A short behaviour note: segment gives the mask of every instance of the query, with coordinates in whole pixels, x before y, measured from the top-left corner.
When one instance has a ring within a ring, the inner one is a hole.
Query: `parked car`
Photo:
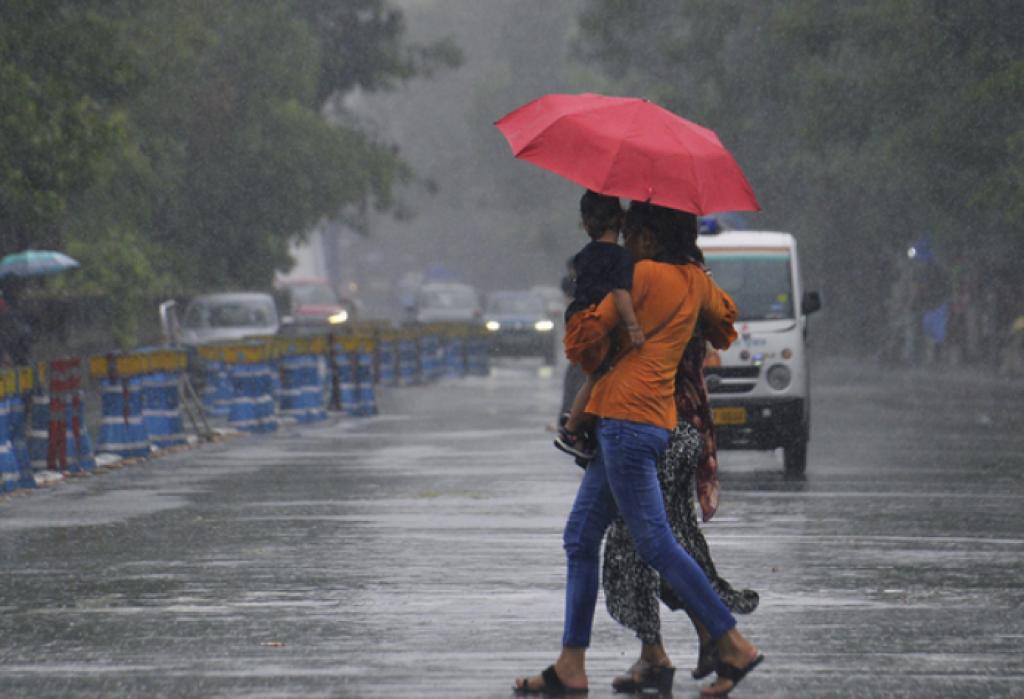
[[[555,323],[550,317],[542,297],[530,291],[497,291],[489,294],[485,314],[485,325],[491,337],[491,352],[501,355],[540,355],[548,365],[554,364],[556,348]]]
[[[252,336],[275,335],[281,327],[273,297],[269,293],[257,292],[233,292],[208,294],[195,297],[187,304],[179,319],[175,302],[171,301],[161,304],[160,315],[165,337],[170,343],[192,346],[214,342],[237,340]]]
[[[350,300],[341,299],[326,280],[314,278],[308,279],[285,279],[276,281],[275,288],[280,296],[283,313],[282,323],[286,325],[307,326],[322,326],[339,325],[354,320],[356,315],[355,303]]]
[[[482,311],[478,293],[471,285],[454,282],[430,282],[421,286],[416,296],[415,313],[414,319],[418,322],[480,322],[482,315]]]

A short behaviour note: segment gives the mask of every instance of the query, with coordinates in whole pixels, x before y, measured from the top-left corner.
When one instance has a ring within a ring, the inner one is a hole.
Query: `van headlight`
[[[348,312],[345,310],[341,310],[328,317],[328,323],[332,325],[345,323],[348,319]]]
[[[770,387],[776,390],[782,390],[786,388],[790,385],[792,379],[792,375],[789,368],[780,364],[775,364],[769,368],[766,374],[766,380]]]
[[[554,327],[553,321],[546,319],[537,321],[534,325],[534,328],[539,332],[547,332],[551,331]]]
[[[485,323],[486,329],[493,332],[500,330],[501,326],[499,322],[494,320],[490,320]]]

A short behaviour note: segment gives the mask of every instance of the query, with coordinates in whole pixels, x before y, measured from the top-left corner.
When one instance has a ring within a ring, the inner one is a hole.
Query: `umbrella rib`
[[[704,183],[697,170],[697,161],[688,145],[683,140],[677,132],[664,122],[661,122],[661,127],[664,133],[673,141],[678,144],[682,158],[684,159],[689,170],[689,181],[693,182],[698,191],[694,201],[703,201],[704,191]],[[693,211],[694,215],[701,215],[703,211]],[[695,204],[695,208],[699,209],[703,207]]]
[[[623,148],[625,144],[625,139],[619,139],[616,143],[614,152],[609,160],[608,170],[604,174],[601,180],[603,189],[607,188],[610,175],[618,169],[617,164]],[[631,111],[630,122],[631,126],[635,124],[639,116],[639,110],[634,107]],[[644,201],[649,201],[651,188],[649,187],[648,197]]]

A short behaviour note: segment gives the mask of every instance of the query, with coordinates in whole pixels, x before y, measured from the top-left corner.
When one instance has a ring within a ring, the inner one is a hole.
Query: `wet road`
[[[0,502],[0,697],[509,697],[512,676],[544,668],[558,652],[564,574],[559,535],[580,471],[553,448],[545,428],[559,403],[559,380],[529,361],[500,364],[492,376],[390,391],[380,396],[384,415],[204,447]],[[854,365],[831,365],[817,370],[814,432],[807,481],[787,483],[773,454],[725,452],[722,507],[707,534],[719,570],[735,584],[759,589],[762,607],[740,624],[768,656],[734,697],[1024,697],[1024,384],[907,372],[879,375]],[[592,697],[612,696],[608,680],[631,663],[638,646],[599,606],[589,665]],[[696,651],[687,623],[678,615],[665,621],[666,642],[678,667],[674,696],[696,696],[698,684],[687,679]]]

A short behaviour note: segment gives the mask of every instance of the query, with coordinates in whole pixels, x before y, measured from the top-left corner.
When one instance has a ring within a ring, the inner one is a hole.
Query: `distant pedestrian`
[[[600,581],[600,546],[609,525],[621,513],[642,559],[654,568],[707,631],[718,655],[715,667],[717,681],[701,690],[704,696],[725,696],[764,659],[756,647],[737,630],[735,620],[693,558],[674,540],[657,477],[657,462],[678,422],[674,397],[675,373],[699,317],[703,319],[707,339],[720,349],[728,346],[734,338],[735,304],[698,265],[690,263],[697,238],[697,220],[692,214],[634,202],[629,211],[634,224],[625,226],[626,246],[637,261],[634,271],[632,294],[637,319],[644,331],[645,343],[622,357],[594,385],[586,411],[599,417],[596,430],[600,447],[584,473],[563,537],[567,560],[566,609],[561,652],[556,662],[534,677],[516,679],[514,689],[521,693],[559,693],[587,691],[588,681],[585,665]],[[595,309],[601,327],[608,334],[622,322],[613,299],[607,296]]]
[[[712,415],[703,369],[707,353],[706,341],[698,330],[687,346],[677,370],[675,398],[679,421],[667,448],[658,461],[658,477],[664,499],[667,516],[675,538],[699,565],[724,603],[733,613],[752,613],[760,603],[758,593],[750,589],[736,590],[718,574],[696,516],[694,499],[697,494],[704,521],[710,520],[717,510],[719,486],[717,475],[717,456]],[[655,570],[641,560],[623,519],[619,516],[608,529],[604,551],[603,582],[607,609],[615,620],[634,631],[642,644],[640,658],[624,675],[613,679],[613,688],[623,693],[670,686],[675,671],[662,642],[658,598],[673,610],[686,609],[682,602],[659,577]],[[693,615],[689,615],[699,639],[698,662],[691,676],[700,680],[714,671],[716,656],[706,628]]]
[[[566,332],[570,334],[573,323],[579,320],[579,313],[600,303],[606,296],[610,296],[634,346],[642,345],[644,338],[633,308],[630,296],[633,273],[633,260],[628,251],[618,244],[623,213],[619,199],[587,190],[580,199],[580,209],[582,224],[591,241],[573,258],[573,297],[565,312]],[[556,447],[583,460],[592,459],[594,448],[593,440],[589,439],[585,427],[589,423],[584,412],[595,378],[608,369],[606,364],[588,376],[576,394],[567,415],[563,415],[555,442]],[[613,343],[607,355],[614,358],[618,353],[618,346]]]
[[[17,285],[8,282],[4,284],[0,298],[0,363],[9,366],[16,366],[28,364],[30,360],[32,341],[32,328],[21,310],[19,289]]]

